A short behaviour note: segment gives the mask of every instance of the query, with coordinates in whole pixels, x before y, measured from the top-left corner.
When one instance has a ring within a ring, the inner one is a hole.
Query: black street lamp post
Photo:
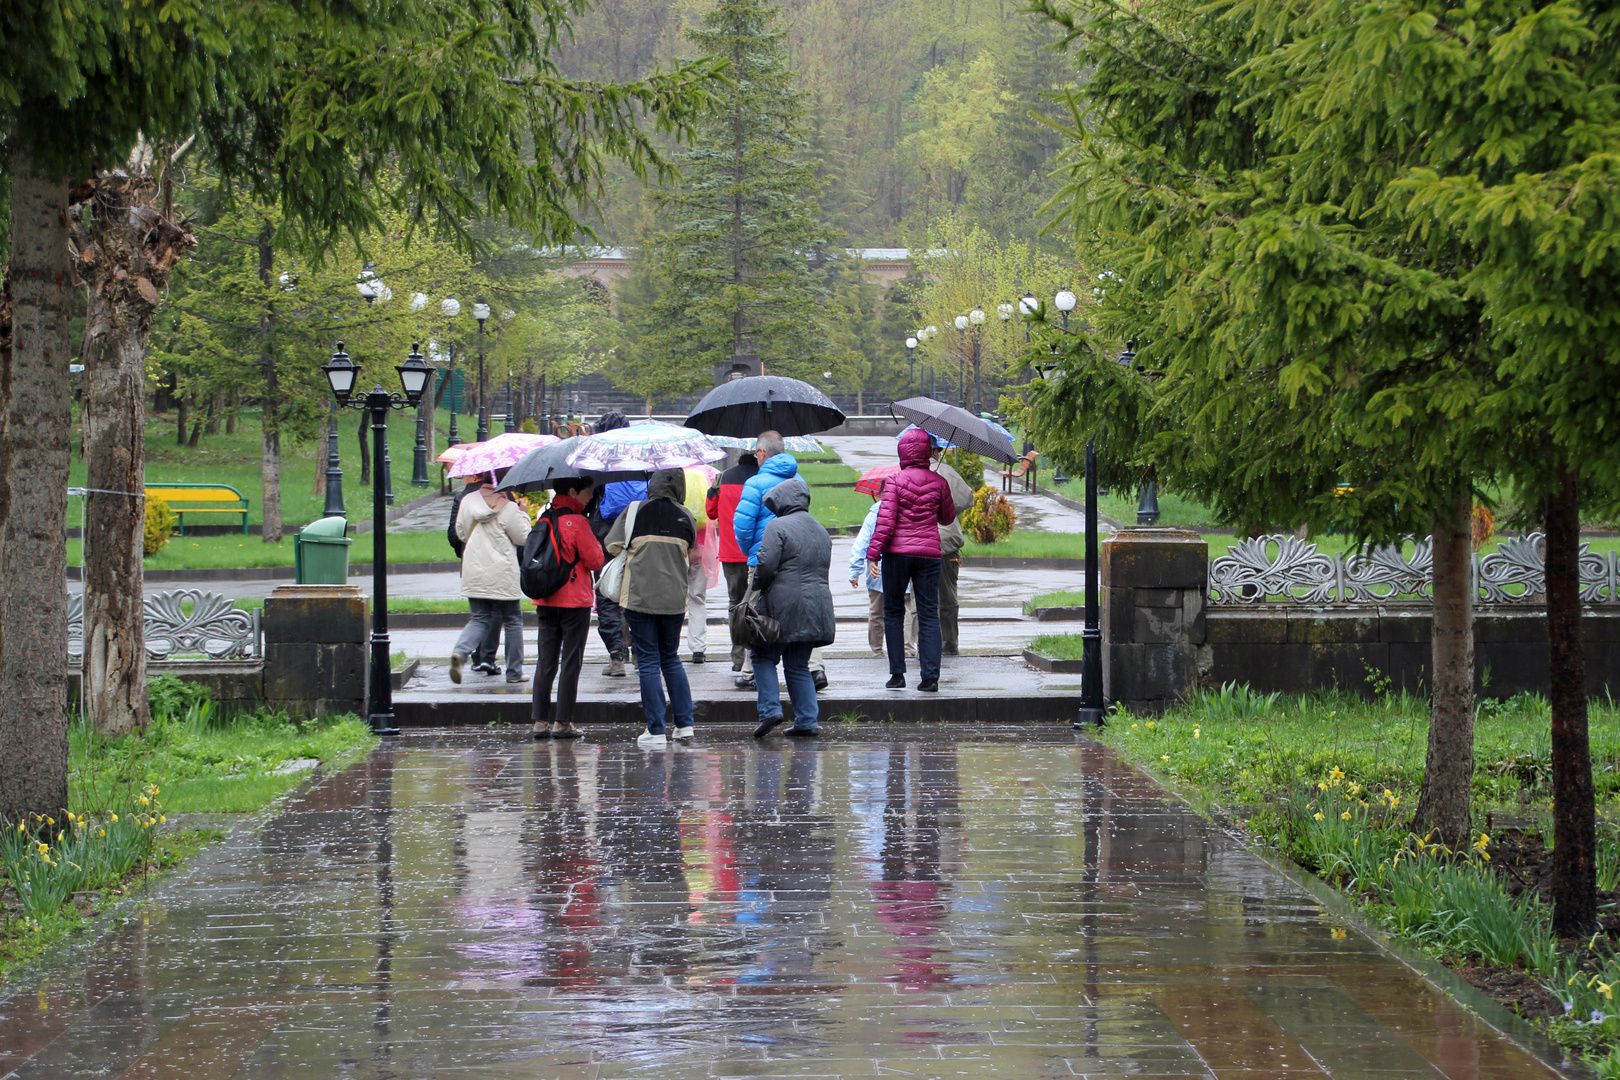
[[[966,333],[971,320],[965,315],[955,316],[954,323],[959,332],[959,348],[958,352],[959,366],[958,391],[958,407],[965,408],[966,404],[965,389],[965,367],[967,351]]]
[[[1140,486],[1136,525],[1149,526],[1156,524],[1161,515],[1157,499],[1156,480],[1150,465],[1147,477]],[[1129,370],[1134,367],[1136,340],[1129,340],[1119,359],[1119,364]],[[1150,380],[1156,373],[1148,372],[1137,366],[1137,372]]]
[[[461,443],[458,428],[457,419],[461,403],[460,395],[455,380],[455,346],[453,340],[446,345],[449,360],[446,379],[446,392],[449,396],[451,413],[447,439],[447,446],[455,446]],[[440,310],[448,322],[458,316],[461,308],[459,301],[453,298],[447,298],[440,303]]]
[[[335,401],[331,408],[326,471],[325,502],[323,516],[346,516],[342,485],[342,472],[339,453],[338,408]]]
[[[513,410],[513,385],[510,369],[505,384],[505,411],[503,421],[503,433],[511,433],[517,430],[517,426],[514,421]]]
[[[488,304],[480,301],[473,304],[473,315],[478,324],[479,348],[478,400],[479,410],[476,437],[477,441],[487,441],[489,437],[488,416],[486,404],[487,386],[485,363],[484,329],[491,312]]]
[[[381,468],[373,473],[373,577],[374,587],[368,700],[370,724],[375,735],[398,735],[393,711],[387,609],[386,490]],[[404,364],[395,367],[405,394],[391,394],[379,385],[361,399],[351,399],[359,369],[344,351],[343,342],[338,342],[330,363],[322,368],[328,379],[337,407],[362,409],[370,413],[375,456],[381,461],[386,447],[386,419],[389,411],[417,407],[434,371],[425,364],[417,342]]]
[[[908,384],[907,389],[908,395],[912,392],[915,384],[915,353],[918,343],[918,337],[910,334],[905,340],[905,345],[908,351]]]
[[[413,451],[413,460],[412,485],[418,487],[426,487],[432,482],[428,472],[428,449],[426,441],[427,408],[430,397],[424,394],[424,400],[418,404],[415,428],[415,443]]]

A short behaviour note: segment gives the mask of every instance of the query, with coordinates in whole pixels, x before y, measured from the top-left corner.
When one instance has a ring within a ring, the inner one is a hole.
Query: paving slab
[[[430,1078],[992,1077],[1420,1078],[1549,1080],[1557,1075],[1522,1042],[1441,994],[1231,837],[1066,725],[894,725],[837,723],[815,744],[755,743],[742,728],[705,728],[693,748],[642,753],[625,726],[600,743],[534,743],[515,730],[410,733],[250,821],[153,890],[90,946],[57,954],[0,989],[0,1073],[21,1079],[106,1076],[252,1080],[287,1077]]]

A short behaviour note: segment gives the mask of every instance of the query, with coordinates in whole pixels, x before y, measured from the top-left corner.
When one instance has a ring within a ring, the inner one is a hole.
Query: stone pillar
[[[264,693],[266,707],[304,716],[351,712],[363,717],[367,716],[367,643],[370,627],[369,604],[359,587],[348,585],[289,585],[277,587],[265,602],[262,623],[265,646]]]
[[[1197,686],[1200,646],[1204,645],[1209,545],[1195,532],[1177,528],[1139,527],[1116,530],[1100,548],[1103,688],[1107,702],[1138,712],[1161,713]]]

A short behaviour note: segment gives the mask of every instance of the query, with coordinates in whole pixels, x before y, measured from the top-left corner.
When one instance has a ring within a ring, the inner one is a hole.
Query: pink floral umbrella
[[[450,477],[480,476],[511,467],[533,450],[559,441],[555,435],[511,432],[496,436],[463,453],[448,472]]]
[[[582,470],[603,472],[622,471],[652,472],[667,469],[689,467],[725,458],[725,451],[694,429],[654,422],[641,424],[586,436],[567,458],[567,463]]]

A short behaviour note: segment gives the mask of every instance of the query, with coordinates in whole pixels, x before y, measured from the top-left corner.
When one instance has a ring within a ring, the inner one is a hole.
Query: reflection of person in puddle
[[[598,830],[597,773],[600,752],[596,747],[548,745],[537,748],[533,756],[535,814],[524,832],[526,867],[533,885],[530,904],[544,919],[546,945],[538,979],[529,980],[541,985],[548,981],[562,989],[582,989],[598,985],[606,974],[593,968],[593,946],[602,926],[605,900],[601,883],[607,871],[594,854]]]
[[[954,748],[923,749],[913,770],[907,755],[895,753],[888,755],[880,862],[881,878],[871,883],[878,918],[900,942],[885,952],[895,961],[896,973],[888,978],[910,991],[933,990],[951,979],[950,965],[933,959],[945,944],[940,937],[950,910],[950,884],[941,872],[946,839],[957,835],[953,816],[956,785]]]

